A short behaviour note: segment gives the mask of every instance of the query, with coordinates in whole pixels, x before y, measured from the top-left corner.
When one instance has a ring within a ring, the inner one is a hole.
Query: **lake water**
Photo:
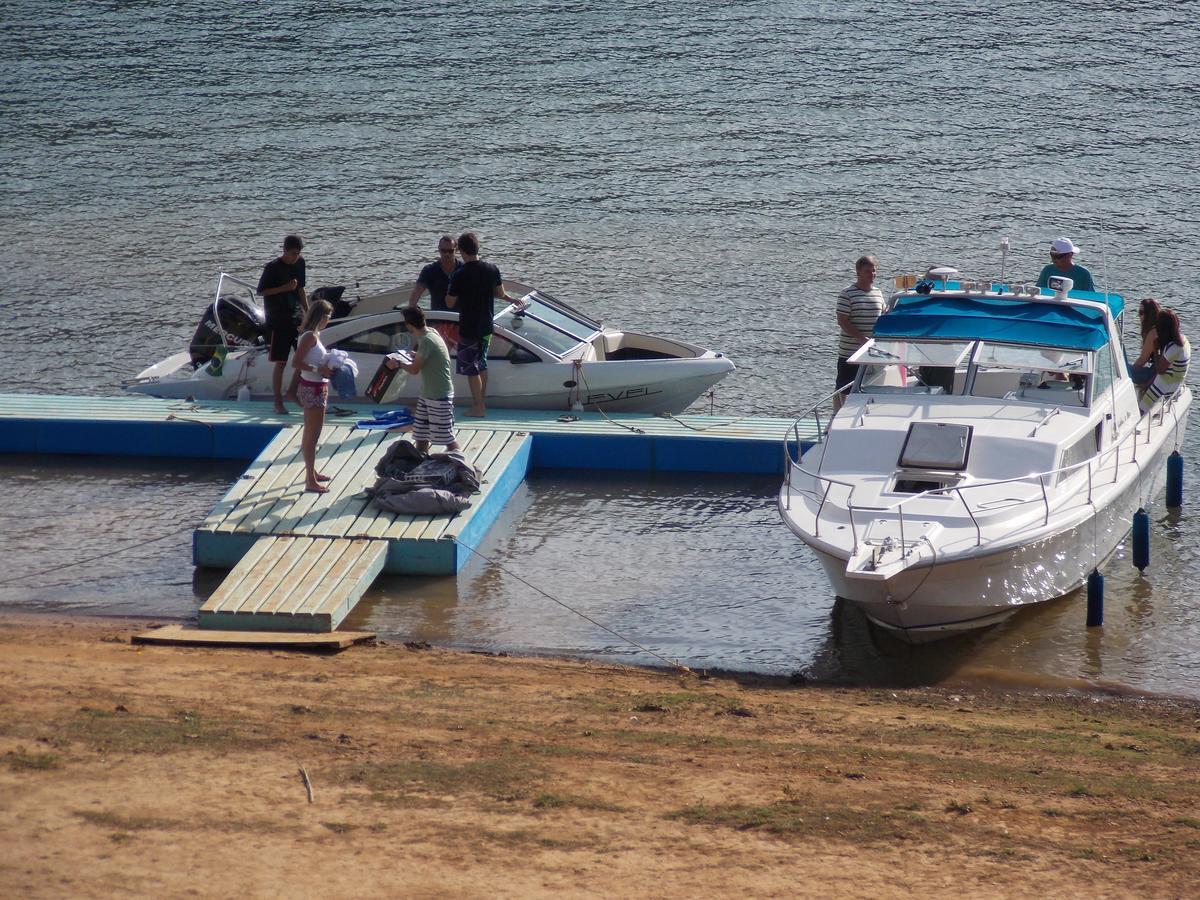
[[[585,11],[554,2],[478,2],[469,7],[388,2],[242,4],[56,3],[29,0],[6,8],[0,90],[7,125],[0,134],[0,257],[7,391],[113,394],[115,381],[183,346],[221,269],[253,279],[289,230],[304,233],[311,285],[357,282],[365,292],[411,279],[444,231],[475,230],[504,274],[535,284],[613,323],[701,342],[729,353],[740,368],[715,394],[716,412],[791,415],[832,385],[833,301],[861,252],[876,253],[885,276],[946,262],[973,278],[1000,274],[999,238],[1012,240],[1007,275],[1034,278],[1051,237],[1072,236],[1099,283],[1133,298],[1151,295],[1178,309],[1188,330],[1200,311],[1191,289],[1200,252],[1194,149],[1200,136],[1200,35],[1185,4],[1077,2],[1066,16],[1038,2],[900,4],[592,2]],[[531,478],[477,559],[455,580],[379,582],[355,622],[462,646],[645,658],[514,579],[564,592],[616,631],[694,665],[863,679],[940,678],[965,666],[1114,680],[1142,688],[1200,696],[1200,625],[1193,614],[1197,565],[1192,512],[1155,509],[1155,563],[1143,579],[1117,560],[1107,566],[1109,610],[1104,632],[1082,630],[1082,599],[1070,598],[947,648],[900,654],[872,646],[851,611],[837,609],[813,561],[776,520],[771,479],[624,479],[585,476]],[[0,585],[0,602],[11,606],[188,616],[215,581],[189,569],[187,532],[236,475],[236,467],[0,460],[20,502],[0,524],[11,579]],[[160,538],[156,545],[50,574],[26,576],[121,544]],[[1196,438],[1188,436],[1186,485],[1197,485]]]

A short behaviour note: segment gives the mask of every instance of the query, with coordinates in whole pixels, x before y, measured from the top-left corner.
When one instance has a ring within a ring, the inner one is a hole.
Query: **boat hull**
[[[1129,532],[1135,511],[1148,507],[1165,480],[1166,461],[1187,426],[1187,405],[1183,406],[1179,419],[1156,426],[1158,440],[1140,447],[1137,464],[1126,463],[1132,476],[1090,515],[1071,522],[1058,529],[1040,529],[1027,541],[1000,549],[982,548],[978,554],[960,554],[956,558],[915,565],[885,579],[867,578],[847,573],[848,556],[833,552],[793,525],[785,509],[781,508],[784,520],[814,550],[836,594],[857,605],[872,622],[913,643],[925,643],[1002,622],[1021,608],[1059,598],[1084,585],[1090,573],[1112,554]]]
[[[726,357],[714,355],[697,359],[583,363],[581,373],[569,363],[494,364],[490,368],[488,407],[570,411],[577,403],[588,411],[602,410],[611,413],[682,413],[735,368]],[[220,400],[235,399],[242,385],[247,387],[253,400],[272,399],[271,366],[262,348],[231,353],[222,364],[220,374],[212,374],[211,363],[194,370],[188,353],[178,353],[143,371],[125,384],[126,390],[169,399]],[[419,378],[406,378],[387,405],[411,405],[416,402]],[[360,393],[374,376],[375,360],[362,359],[357,384]],[[469,404],[470,392],[465,377],[454,375],[457,403]],[[333,398],[336,402],[378,405],[361,393],[350,398]]]

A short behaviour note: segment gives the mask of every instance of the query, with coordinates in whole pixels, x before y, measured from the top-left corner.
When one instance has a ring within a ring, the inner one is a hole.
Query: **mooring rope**
[[[189,527],[157,537],[133,543],[115,550],[108,550],[103,553],[87,558],[73,561],[35,572],[27,572],[9,579],[0,580],[0,587],[29,578],[51,573],[75,566],[84,564],[125,552],[129,550],[150,545],[160,541],[194,530],[190,525]]]
[[[690,668],[653,650],[618,632],[543,590],[505,567],[499,563],[456,539],[457,544],[539,594],[622,641],[650,655],[683,673],[691,675],[695,674]]]
[[[597,410],[605,420],[614,425],[631,431],[637,434],[645,434],[645,431],[639,427],[619,422],[611,418],[604,410],[600,402],[595,404]],[[583,373],[583,368],[582,361],[576,359],[574,366],[579,376],[579,379],[587,390],[590,396],[591,390]]]
[[[656,413],[655,417],[670,420],[683,427],[693,431],[702,433],[717,429],[722,429],[730,427],[750,417],[744,416],[730,419],[729,421],[716,423],[703,427],[694,426],[684,421],[674,414],[669,412]]]

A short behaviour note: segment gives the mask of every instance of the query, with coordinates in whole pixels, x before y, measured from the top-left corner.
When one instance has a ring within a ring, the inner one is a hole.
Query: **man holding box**
[[[448,350],[439,333],[428,328],[424,311],[417,307],[407,307],[402,311],[406,327],[417,343],[411,361],[397,360],[397,365],[408,373],[421,375],[421,388],[414,412],[413,439],[418,450],[426,454],[433,443],[446,446],[447,452],[460,449],[453,435],[454,417],[454,394]]]

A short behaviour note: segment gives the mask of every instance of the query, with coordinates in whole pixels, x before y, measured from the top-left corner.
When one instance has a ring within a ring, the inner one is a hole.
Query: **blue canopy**
[[[987,340],[1084,350],[1096,350],[1108,343],[1107,318],[1103,309],[1040,301],[1013,295],[979,297],[938,293],[929,295],[907,294],[900,297],[894,308],[880,317],[875,324],[874,333],[877,338],[924,338],[964,340]],[[1115,317],[1123,307],[1124,301],[1119,295],[1088,292],[1072,292],[1071,297],[1105,302]]]

